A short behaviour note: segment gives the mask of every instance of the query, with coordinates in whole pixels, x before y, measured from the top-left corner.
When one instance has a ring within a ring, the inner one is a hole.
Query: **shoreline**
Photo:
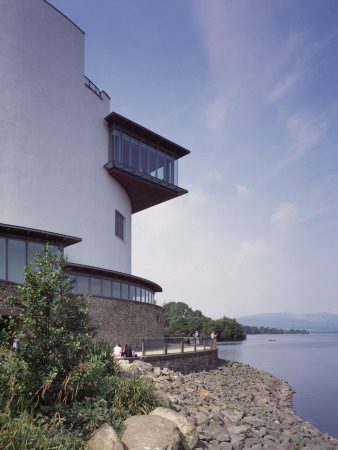
[[[310,450],[321,449],[325,450],[338,449],[338,440],[321,431],[309,422],[304,422],[293,410],[293,396],[295,392],[288,383],[268,373],[239,362],[219,359],[217,368],[185,374],[164,369],[155,368],[152,377],[156,387],[167,403],[169,407],[193,421],[199,433],[199,440],[196,449],[218,449],[225,450],[260,449],[273,450],[277,449],[294,450],[302,449]]]

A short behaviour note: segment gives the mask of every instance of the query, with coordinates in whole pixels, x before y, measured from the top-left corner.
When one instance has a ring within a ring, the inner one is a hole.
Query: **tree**
[[[46,246],[43,254],[37,256],[33,267],[32,263],[25,268],[24,286],[18,286],[18,294],[9,296],[9,304],[20,309],[20,328],[16,334],[18,341],[17,356],[26,363],[26,370],[24,383],[29,391],[33,394],[52,382],[56,386],[60,386],[70,372],[78,365],[85,360],[89,343],[95,332],[96,327],[90,323],[89,310],[89,298],[84,296],[78,296],[74,294],[74,282],[70,280],[67,268],[67,260],[61,252],[55,252],[50,246]],[[49,389],[52,395],[53,389]]]
[[[186,303],[180,302],[168,302],[163,305],[164,309],[165,329],[165,335],[185,335],[190,330],[198,330],[201,335],[210,335],[212,331],[215,331],[218,336],[217,338],[219,341],[224,340],[242,340],[246,338],[242,325],[238,323],[235,319],[224,317],[222,319],[214,320],[203,315],[200,310],[193,311]]]

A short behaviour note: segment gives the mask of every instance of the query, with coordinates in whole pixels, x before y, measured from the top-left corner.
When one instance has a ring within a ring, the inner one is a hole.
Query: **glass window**
[[[76,275],[69,274],[71,275],[69,275],[69,280],[73,283],[74,289],[73,287],[73,292],[77,292],[77,280]]]
[[[79,275],[77,279],[77,292],[80,294],[85,295],[89,294],[89,280],[87,276],[85,276]]]
[[[141,301],[144,302],[145,302],[145,289],[141,289]]]
[[[136,289],[134,285],[129,285],[129,298],[130,300],[134,300],[136,299],[135,290]]]
[[[130,154],[131,150],[130,147],[131,145],[130,140],[130,136],[127,135],[123,133],[122,153],[122,163],[128,166],[130,166]]]
[[[134,169],[139,169],[140,165],[139,161],[140,157],[140,149],[139,151],[140,145],[140,141],[136,139],[132,138],[131,139],[131,167],[136,168]]]
[[[124,283],[121,283],[121,298],[126,300],[129,299],[128,284]]]
[[[111,285],[111,281],[109,280],[103,279],[102,282],[102,295],[106,297],[111,297],[112,295]]]
[[[136,287],[136,301],[141,301],[141,289],[140,287]]]
[[[173,182],[172,179],[172,171],[173,163],[172,165],[173,159],[170,155],[165,154],[165,180],[171,183]]]
[[[91,278],[91,294],[94,295],[101,295],[101,282],[100,278],[92,277]]]
[[[174,183],[177,187],[178,185],[178,161],[176,158],[174,161]]]
[[[157,153],[157,178],[162,179],[164,179],[164,164],[165,156],[163,152],[159,151]]]
[[[121,290],[120,285],[122,285],[118,282],[113,282],[113,298],[117,298],[117,299],[121,298]]]
[[[157,160],[156,155],[156,149],[153,147],[149,146],[149,172],[148,172],[151,176],[156,177]]]
[[[113,132],[113,157],[115,161],[120,162],[121,162],[121,151],[120,140],[120,130],[114,129]]]
[[[154,301],[154,295],[152,291],[150,294],[150,301],[153,305]]]
[[[148,145],[142,142],[141,143],[141,151],[140,168],[142,172],[148,173],[148,158],[149,154]]]
[[[26,242],[21,240],[8,239],[8,280],[14,282],[23,283],[24,279],[24,269],[26,265]]]
[[[0,238],[0,279],[6,279],[6,261],[7,257],[6,252],[6,239],[4,238]]]
[[[35,259],[37,256],[38,255],[36,254],[41,255],[43,254],[44,246],[42,243],[32,242],[28,242],[27,264],[31,262],[33,262],[33,267],[35,270],[36,266]]]
[[[125,218],[124,217],[119,211],[115,210],[115,235],[121,239],[123,240],[124,238],[124,222]]]

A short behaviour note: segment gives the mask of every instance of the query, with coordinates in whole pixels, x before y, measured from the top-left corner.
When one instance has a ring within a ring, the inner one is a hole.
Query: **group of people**
[[[188,333],[188,338],[187,342],[191,345],[193,342],[194,344],[194,339],[196,340],[196,344],[199,345],[199,339],[200,335],[198,331],[196,330],[194,334],[192,330]],[[217,338],[217,334],[213,331],[211,334],[211,336],[212,342],[216,343]]]
[[[191,344],[191,340],[192,338],[192,343],[194,338],[196,339],[196,344],[199,345],[199,339],[200,335],[198,331],[196,330],[194,334],[192,330],[188,333],[188,344]]]
[[[137,355],[134,350],[133,350],[126,344],[123,345],[123,349],[120,342],[117,342],[112,354],[115,358],[132,357],[136,357]]]

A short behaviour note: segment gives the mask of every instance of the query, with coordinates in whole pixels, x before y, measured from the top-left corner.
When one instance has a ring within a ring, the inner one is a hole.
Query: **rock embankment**
[[[184,375],[154,368],[154,381],[158,389],[168,397],[169,407],[190,419],[194,422],[199,434],[199,440],[195,448],[222,449],[226,450],[249,449],[321,449],[338,449],[338,441],[323,433],[311,424],[303,421],[292,411],[292,396],[294,392],[287,383],[267,373],[237,362],[220,360],[217,369]]]
[[[338,441],[327,434],[322,433],[316,427],[297,416],[292,409],[292,396],[294,392],[287,383],[267,373],[237,362],[220,360],[217,369],[186,374],[171,371],[167,368],[161,369],[139,361],[129,364],[129,361],[120,361],[120,366],[127,377],[137,373],[142,373],[153,380],[165,407],[156,409],[150,416],[135,416],[127,419],[125,431],[120,443],[112,429],[99,429],[89,443],[89,448],[97,450],[109,449],[148,449],[173,450],[184,449],[245,450],[249,449],[284,450],[325,450],[338,449]]]

